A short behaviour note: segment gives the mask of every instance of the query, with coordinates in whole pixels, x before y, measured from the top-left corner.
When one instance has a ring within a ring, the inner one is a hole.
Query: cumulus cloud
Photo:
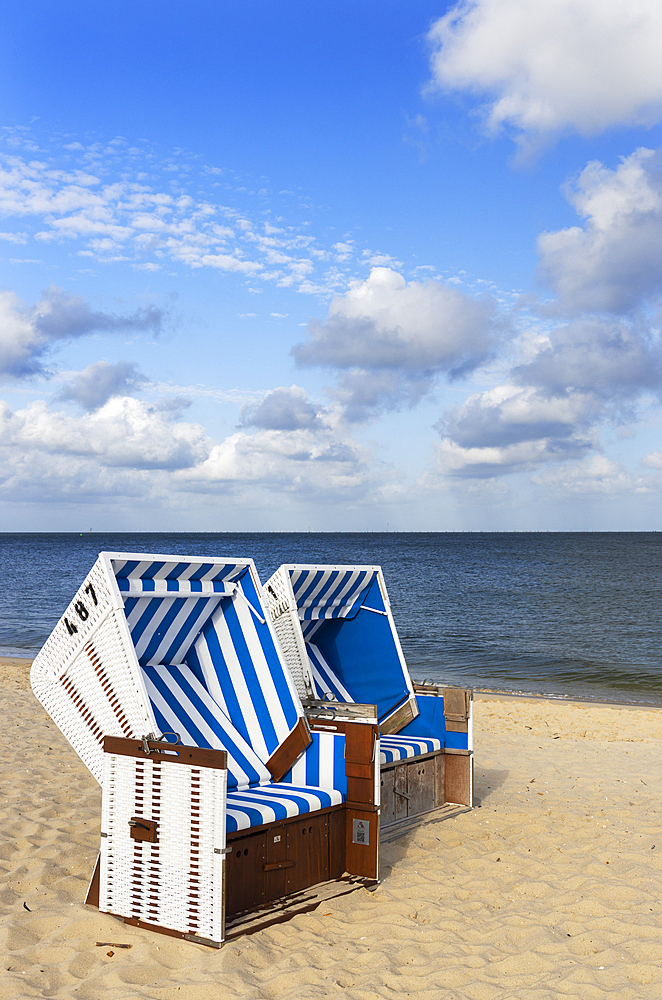
[[[53,286],[42,293],[40,300],[33,307],[27,307],[13,292],[0,292],[0,377],[20,379],[44,372],[44,356],[58,342],[97,332],[136,331],[159,332],[165,313],[156,306],[143,307],[128,315],[96,311],[83,299]]]
[[[662,347],[658,337],[642,320],[630,324],[614,319],[589,317],[571,322],[551,332],[534,357],[511,372],[509,382],[484,392],[470,395],[461,406],[448,409],[436,426],[443,440],[437,459],[452,475],[502,475],[520,469],[531,469],[543,463],[570,459],[600,448],[596,430],[601,424],[631,419],[642,396],[662,393]]]
[[[635,420],[642,400],[662,397],[662,342],[659,326],[662,285],[662,174],[660,153],[640,148],[612,171],[598,162],[590,163],[566,192],[585,224],[540,236],[538,245],[541,275],[556,294],[555,302],[533,303],[546,317],[547,332],[523,338],[519,345],[525,359],[511,368],[503,385],[469,396],[462,405],[447,410],[435,427],[443,440],[436,450],[437,468],[451,477],[493,477],[565,462],[558,478],[543,472],[533,481],[554,483],[557,490],[600,492],[598,469],[605,468],[598,433],[601,427]],[[625,489],[620,472],[609,480]]]
[[[203,492],[224,489],[234,490],[248,485],[265,487],[285,494],[339,500],[360,500],[370,495],[375,499],[380,488],[397,478],[392,470],[374,464],[368,450],[351,437],[340,435],[328,426],[317,430],[298,429],[287,432],[274,430],[260,430],[256,434],[236,433],[214,447],[206,461],[179,478],[185,479],[192,489]]]
[[[365,413],[370,410],[401,405],[403,401],[416,402],[441,372],[452,379],[468,374],[493,354],[505,326],[497,315],[495,302],[488,297],[480,299],[472,298],[436,280],[408,282],[392,268],[374,267],[365,282],[354,281],[346,294],[333,297],[325,322],[314,320],[309,324],[309,341],[294,347],[292,352],[299,365],[331,368],[345,373],[335,394],[346,404],[349,412]]]
[[[597,444],[595,434],[589,429],[600,411],[590,396],[582,396],[576,393],[560,397],[548,396],[532,387],[505,384],[482,393],[471,394],[461,406],[448,409],[436,426],[443,440],[436,450],[437,467],[446,475],[477,478],[501,476],[515,472],[534,469],[544,462],[580,457]]]
[[[574,183],[566,188],[569,201],[586,221],[584,226],[575,226],[558,231],[543,233],[538,240],[541,279],[557,294],[556,308],[561,312],[574,313],[585,310],[623,313],[631,311],[662,292],[662,158],[660,150],[638,149],[613,170],[596,161],[589,163]]]
[[[119,467],[135,469],[178,469],[193,466],[208,455],[211,443],[199,425],[176,420],[179,414],[167,406],[160,406],[126,397],[112,399],[99,409],[82,417],[75,417],[50,409],[44,401],[36,401],[23,410],[14,412],[4,403],[0,415],[0,435],[4,449],[41,452],[54,456],[69,456],[89,459],[106,467]]]
[[[16,412],[0,401],[0,499],[23,501],[38,497],[58,501],[95,502],[117,496],[159,498],[173,504],[177,496],[216,495],[244,498],[251,492],[259,503],[272,502],[275,495],[359,502],[397,487],[398,475],[387,464],[376,462],[367,448],[337,426],[325,411],[319,411],[311,421],[305,396],[296,386],[269,393],[255,407],[254,422],[219,443],[211,439],[200,425],[182,418],[188,401],[180,399],[153,403],[117,395],[93,411],[76,417],[37,401]]]
[[[74,401],[88,411],[98,410],[112,397],[129,395],[145,386],[148,381],[135,364],[125,361],[121,361],[111,364],[105,361],[100,361],[89,366],[77,374],[71,382],[65,384],[59,394],[60,399]]]
[[[532,477],[532,482],[550,491],[564,495],[583,495],[614,496],[626,493],[648,493],[651,488],[643,479],[632,477],[624,467],[603,455],[592,455],[579,462],[567,464]]]
[[[310,402],[304,389],[294,385],[290,387],[279,387],[269,392],[257,403],[244,404],[241,410],[241,422],[243,426],[252,426],[268,430],[290,431],[314,427],[318,422],[318,412],[316,407]]]
[[[614,126],[652,125],[662,114],[662,7],[654,0],[506,0],[462,0],[433,25],[428,37],[433,50],[431,61],[433,85],[446,90],[466,91],[489,97],[485,111],[488,127],[495,129],[508,124],[528,138],[571,130],[587,137]]]
[[[640,317],[630,323],[614,318],[585,317],[571,322],[554,330],[549,336],[548,346],[543,347],[531,361],[515,369],[514,375],[518,382],[535,386],[553,396],[584,394],[592,396],[604,406],[616,411],[645,391],[659,393],[662,388],[662,346],[657,331],[653,329]]]
[[[381,412],[415,406],[433,387],[435,382],[434,373],[425,372],[421,373],[397,370],[382,370],[370,371],[363,368],[342,372],[338,376],[335,385],[326,389],[327,394],[341,405],[344,418],[352,423],[366,422]]]

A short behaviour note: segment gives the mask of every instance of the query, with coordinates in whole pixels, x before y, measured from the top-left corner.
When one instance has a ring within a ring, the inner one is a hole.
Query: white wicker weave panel
[[[315,689],[311,670],[288,572],[282,568],[274,573],[264,586],[263,591],[275,631],[282,650],[283,656],[298,693],[302,700],[316,697]]]
[[[271,576],[264,586],[263,592],[273,621],[280,615],[289,610],[296,610],[296,605],[290,581],[289,572],[281,567]]]
[[[226,770],[169,763],[158,759],[143,760],[114,754],[105,754],[102,811],[102,832],[108,835],[101,838],[100,910],[139,920],[220,943],[224,935],[223,878],[224,874]],[[128,821],[136,815],[157,821],[158,844],[132,840]]]
[[[52,679],[58,678],[68,663],[82,647],[89,636],[93,634],[100,620],[113,608],[114,604],[109,584],[103,565],[98,559],[44,645],[33,663],[32,674],[40,677],[44,674]]]
[[[34,662],[31,671],[31,683],[35,695],[98,781],[102,779],[103,735],[140,736],[156,729],[122,611],[115,607],[103,565],[98,560]]]
[[[315,697],[310,666],[298,618],[296,612],[288,611],[278,617],[273,623],[274,629],[282,650],[283,656],[300,698],[303,700]]]

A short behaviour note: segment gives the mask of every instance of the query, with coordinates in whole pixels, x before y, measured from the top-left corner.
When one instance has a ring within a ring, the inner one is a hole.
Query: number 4
[[[78,632],[78,627],[74,624],[69,622],[68,618],[65,617],[64,620],[66,627],[70,636]]]

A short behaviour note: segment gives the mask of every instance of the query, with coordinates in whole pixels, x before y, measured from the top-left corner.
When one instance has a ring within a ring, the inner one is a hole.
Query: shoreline
[[[479,687],[475,687],[473,691],[475,701],[513,700],[538,702],[545,701],[570,705],[626,708],[640,710],[662,710],[662,694],[659,701],[640,701],[612,700],[601,697],[596,698],[544,693],[509,691]],[[29,689],[29,669],[35,657],[20,657],[0,654],[0,686],[13,681],[18,682],[20,686]],[[27,676],[27,687],[19,682],[24,678],[20,675]],[[12,669],[18,671],[18,677],[12,677]],[[450,684],[447,686],[460,686]],[[443,686],[443,682],[438,682]]]

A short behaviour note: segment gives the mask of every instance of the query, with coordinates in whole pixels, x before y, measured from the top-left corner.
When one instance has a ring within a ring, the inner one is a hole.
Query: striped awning
[[[248,572],[246,563],[167,562],[163,560],[146,560],[113,560],[113,568],[117,584],[124,601],[125,613],[140,664],[182,664],[204,625],[225,598],[236,596],[239,580]]]
[[[301,621],[353,617],[359,610],[372,583],[378,572],[377,568],[357,568],[347,567],[318,569],[312,568],[292,569],[291,574],[291,581],[299,616]]]

